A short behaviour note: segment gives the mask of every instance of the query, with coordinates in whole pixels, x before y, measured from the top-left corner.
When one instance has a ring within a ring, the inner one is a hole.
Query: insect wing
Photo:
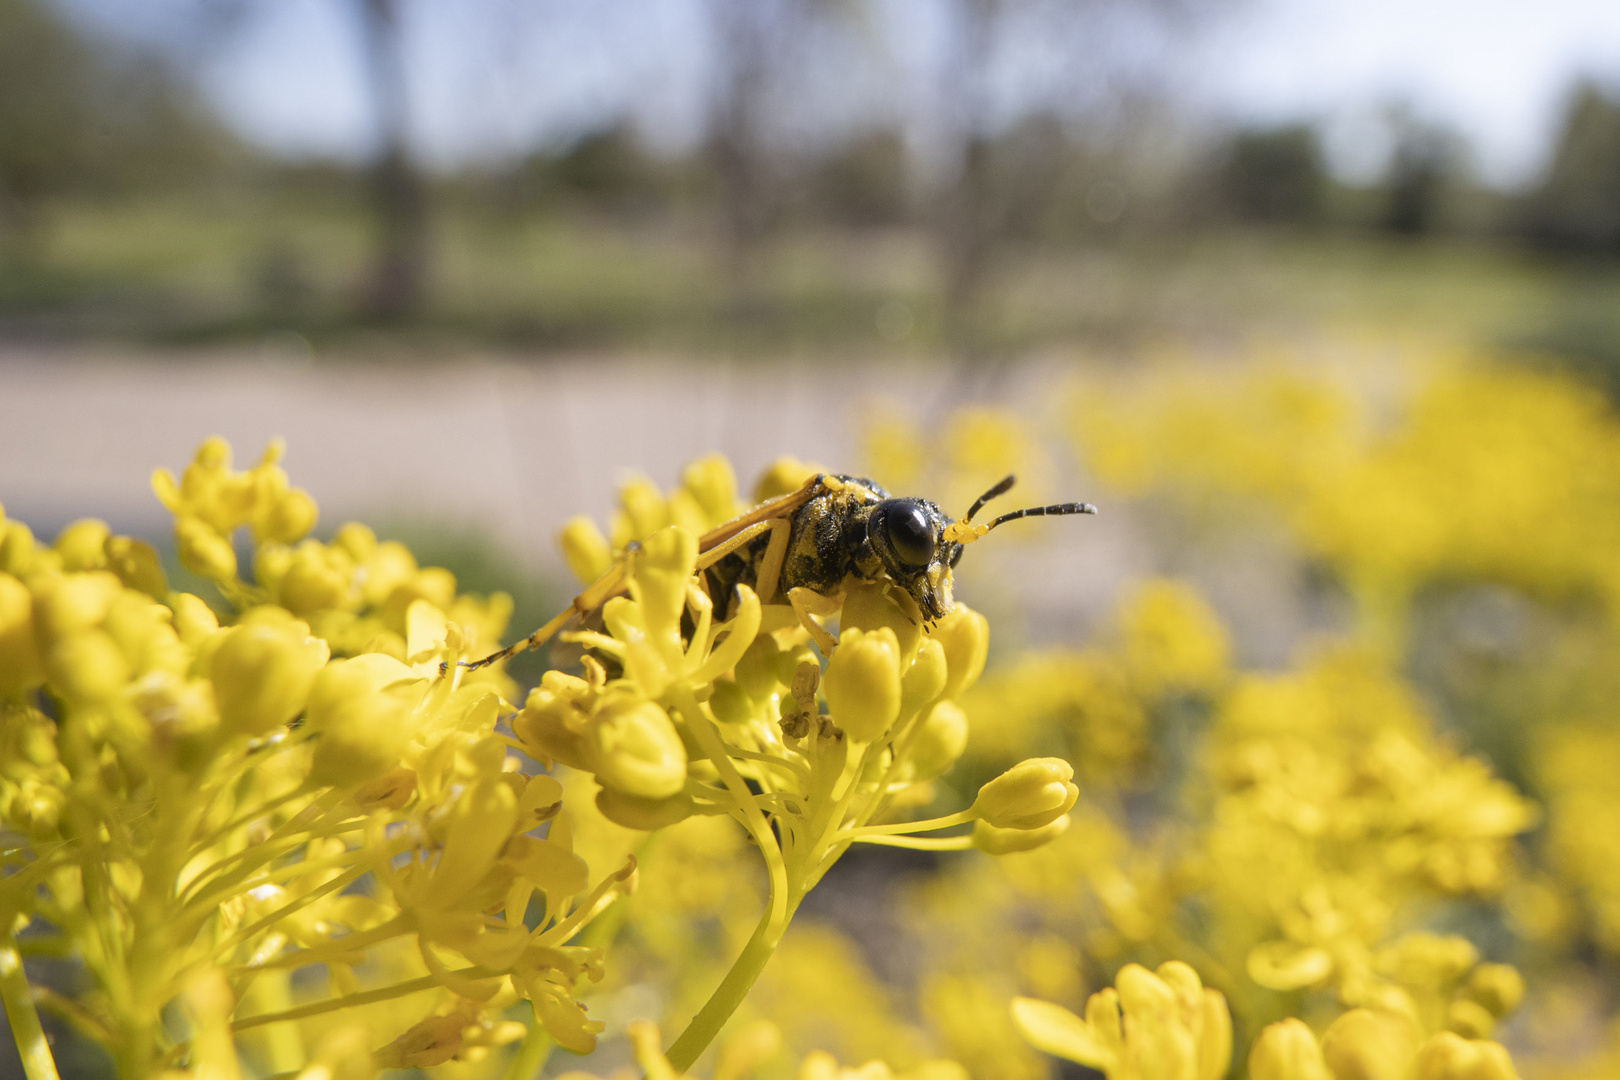
[[[748,527],[761,522],[786,517],[807,503],[823,485],[824,478],[820,473],[811,477],[796,491],[768,500],[744,514],[711,530],[699,539],[699,552],[704,553],[723,543]]]

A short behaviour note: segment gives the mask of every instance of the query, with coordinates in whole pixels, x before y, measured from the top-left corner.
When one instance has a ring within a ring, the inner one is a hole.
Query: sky
[[[1353,167],[1358,120],[1390,103],[1407,102],[1422,115],[1457,128],[1471,140],[1482,176],[1501,184],[1528,180],[1544,160],[1573,80],[1584,75],[1620,86],[1620,3],[1615,0],[1255,0],[1201,44],[1199,78],[1209,97],[1239,115],[1262,119],[1321,118],[1339,138],[1340,165]]]
[[[1620,0],[1226,0],[1221,15],[1187,32],[1173,53],[1154,52],[1174,91],[1201,113],[1257,123],[1308,121],[1322,123],[1332,166],[1347,178],[1371,178],[1389,147],[1380,118],[1395,104],[1467,137],[1480,176],[1503,187],[1531,181],[1544,160],[1573,80],[1592,75],[1620,87]],[[440,166],[513,155],[546,140],[557,141],[629,113],[653,140],[675,150],[698,139],[715,59],[703,0],[406,0],[417,149]],[[266,147],[293,155],[363,156],[371,126],[351,0],[60,0],[103,28],[164,43],[188,39],[174,30],[222,8],[236,13],[195,47],[194,63],[210,97],[235,128]],[[807,40],[798,55],[824,116],[798,119],[805,131],[898,117],[926,125],[926,92],[942,58],[942,0],[873,0],[857,33],[874,58],[860,69],[832,64],[830,42]],[[1009,115],[1046,94],[1080,94],[1078,65],[1034,31],[1005,48],[994,83],[1001,111]],[[1111,49],[1128,48],[1132,37],[1126,32],[1109,39]]]

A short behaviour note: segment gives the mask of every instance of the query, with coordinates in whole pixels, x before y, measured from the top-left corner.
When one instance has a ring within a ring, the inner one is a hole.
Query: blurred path
[[[158,539],[168,537],[169,519],[149,490],[153,468],[183,469],[199,441],[214,433],[230,439],[240,465],[253,461],[274,435],[288,440],[287,470],[321,505],[323,531],[347,519],[440,527],[449,535],[486,534],[528,573],[567,581],[552,537],[568,516],[583,513],[606,522],[620,481],[639,471],[667,489],[689,459],[717,450],[729,456],[745,486],[767,462],[784,453],[844,471],[861,468],[860,425],[868,411],[893,401],[924,422],[962,404],[995,402],[1040,425],[1048,421],[1063,371],[1049,362],[1012,365],[993,382],[944,378],[940,368],[878,364],[748,364],[584,358],[522,363],[500,358],[434,364],[414,360],[391,366],[276,359],[250,349],[180,357],[89,349],[0,347],[0,504],[47,539],[75,517],[101,516],[117,530]],[[1104,515],[978,551],[958,582],[962,598],[1002,618],[1006,633],[1042,640],[1081,638],[1122,586],[1143,575],[1168,570],[1203,579],[1226,614],[1281,645],[1292,631],[1287,580],[1269,571],[1275,552],[1224,553],[1218,568],[1195,565],[1162,527],[1123,505],[1103,499]],[[1071,477],[1075,497],[1098,498],[1083,478]]]
[[[274,435],[288,440],[287,469],[318,500],[327,527],[347,518],[408,517],[444,521],[447,527],[486,529],[534,569],[555,566],[550,536],[567,516],[581,512],[606,520],[619,482],[638,471],[667,487],[691,458],[717,449],[731,458],[744,485],[772,458],[785,453],[845,470],[857,467],[857,407],[887,396],[903,400],[922,379],[896,367],[794,367],[587,359],[523,365],[495,360],[443,364],[323,365],[261,357],[251,350],[178,358],[85,350],[0,348],[0,498],[8,512],[46,531],[91,513],[145,533],[167,522],[148,485],[153,467],[182,468],[201,439],[219,433],[232,442],[240,466],[254,459]]]
[[[274,435],[288,440],[288,472],[317,498],[328,527],[345,518],[410,515],[461,528],[481,527],[522,556],[531,570],[554,564],[549,535],[570,514],[608,515],[618,482],[641,471],[668,487],[685,461],[715,449],[731,456],[744,483],[771,458],[784,453],[831,463],[854,462],[855,441],[841,379],[812,378],[810,371],[654,362],[565,361],[536,366],[490,361],[448,365],[326,366],[260,359],[250,351],[184,359],[14,348],[0,351],[0,498],[9,513],[46,529],[83,515],[103,516],[126,528],[162,526],[167,518],[150,492],[149,474],[154,467],[183,468],[200,439],[219,433],[232,442],[240,466],[254,459]],[[908,378],[897,372],[878,378],[863,370],[858,379],[868,390],[881,381],[901,392]]]

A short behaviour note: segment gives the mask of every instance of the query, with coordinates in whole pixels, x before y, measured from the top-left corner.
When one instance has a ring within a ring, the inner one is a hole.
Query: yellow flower
[[[870,742],[884,734],[899,716],[901,697],[900,649],[892,630],[885,628],[866,632],[853,628],[844,631],[827,665],[823,685],[832,719],[856,742]]]
[[[1160,966],[1156,973],[1133,964],[1119,970],[1115,987],[1093,994],[1087,1004],[1085,1020],[1058,1005],[1029,998],[1014,998],[1012,1015],[1022,1034],[1038,1049],[1103,1071],[1110,1080],[1219,1080],[1228,1072],[1232,1049],[1231,1022],[1223,995],[1203,987],[1196,973],[1187,965],[1173,961]]]
[[[309,627],[275,608],[256,609],[254,619],[223,632],[221,641],[213,649],[209,675],[215,687],[215,697],[223,726],[230,733],[257,737],[292,721],[303,709],[317,675],[331,654],[325,642],[310,636]]]
[[[1517,1080],[1517,1073],[1506,1049],[1496,1042],[1463,1038],[1450,1032],[1440,1032],[1423,1041],[1410,1019],[1388,1012],[1360,1009],[1347,1012],[1330,1026],[1319,1044],[1307,1026],[1295,1018],[1267,1026],[1255,1041],[1249,1057],[1249,1075],[1256,1080]]]
[[[1054,758],[1027,759],[980,788],[973,810],[989,826],[1000,829],[1040,829],[1072,810],[1079,795],[1078,787],[1072,783],[1073,769],[1067,762]]]

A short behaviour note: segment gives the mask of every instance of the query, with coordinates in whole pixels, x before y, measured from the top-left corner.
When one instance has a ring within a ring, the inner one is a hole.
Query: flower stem
[[[13,936],[8,932],[0,940],[0,995],[27,1080],[59,1080],[59,1075],[42,1028],[20,955]]]
[[[939,838],[904,836],[856,836],[853,841],[871,844],[916,850],[935,851],[947,851],[968,850],[973,846],[971,833],[958,836]]]
[[[767,866],[769,885],[767,907],[756,930],[716,990],[665,1054],[677,1075],[687,1072],[717,1035],[747,995],[782,938],[801,893],[796,891],[791,899],[787,868],[770,827],[727,753],[728,748],[712,721],[704,713],[702,707],[688,691],[678,695],[677,708],[706,755],[711,759],[734,800],[742,823],[753,837]]]
[[[689,1070],[742,1002],[774,952],[782,937],[788,921],[786,905],[778,904],[774,899],[752,936],[719,986],[665,1054],[677,1075]]]

